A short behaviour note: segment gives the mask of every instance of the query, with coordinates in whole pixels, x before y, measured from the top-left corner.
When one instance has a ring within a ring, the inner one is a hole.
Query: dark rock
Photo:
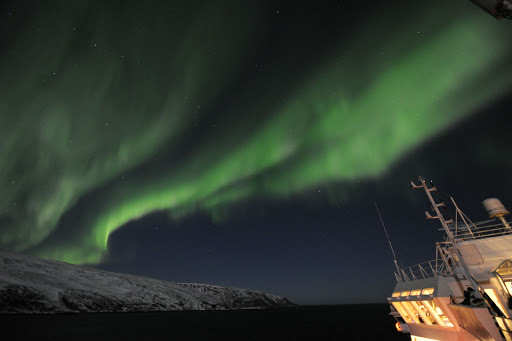
[[[34,311],[40,311],[53,312],[57,309],[53,306],[48,304],[45,296],[39,291],[31,287],[20,285],[11,284],[0,289],[0,313],[22,313]]]

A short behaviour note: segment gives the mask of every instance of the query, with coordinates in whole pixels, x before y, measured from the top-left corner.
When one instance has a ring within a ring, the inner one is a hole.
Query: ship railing
[[[456,241],[462,241],[479,239],[512,234],[512,229],[495,220],[490,220],[477,223],[468,222],[450,224],[449,228],[453,234]]]
[[[400,267],[398,268],[399,272],[395,271],[395,276],[398,282],[403,282],[440,276],[446,276],[453,275],[454,271],[453,272],[454,260],[449,255],[447,248],[450,243],[448,242],[436,242],[436,258],[432,260],[424,262],[404,268]]]
[[[409,281],[428,278],[445,275],[447,272],[447,268],[441,258],[428,261],[424,262],[405,268],[400,269],[401,273],[399,274],[395,271],[395,276],[398,281]]]

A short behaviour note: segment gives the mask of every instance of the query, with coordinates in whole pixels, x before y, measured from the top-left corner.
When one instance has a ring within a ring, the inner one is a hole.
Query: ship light
[[[430,295],[434,293],[434,288],[426,288],[422,290],[422,295]]]
[[[402,328],[400,322],[396,322],[395,326],[397,330],[397,331],[401,332],[402,330]]]

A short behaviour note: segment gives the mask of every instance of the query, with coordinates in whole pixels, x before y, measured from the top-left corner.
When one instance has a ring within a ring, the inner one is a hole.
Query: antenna
[[[403,281],[401,274],[401,270],[398,264],[396,255],[393,248],[386,228],[382,218],[376,202],[374,201],[375,206],[381,222],[383,228],[387,239],[394,258],[394,262],[397,270],[397,280],[398,278],[400,282]]]

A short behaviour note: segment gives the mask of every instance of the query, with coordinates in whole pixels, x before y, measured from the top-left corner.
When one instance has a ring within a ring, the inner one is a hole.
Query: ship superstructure
[[[438,219],[442,226],[447,240],[435,244],[436,258],[432,260],[406,268],[398,267],[395,273],[397,284],[388,302],[391,308],[391,313],[397,320],[397,330],[410,334],[413,341],[444,340],[512,340],[512,229],[505,218],[508,212],[498,199],[492,198],[482,202],[492,220],[474,223],[461,211],[453,199],[451,199],[456,211],[455,219],[445,219],[440,209],[446,204],[436,202],[431,193],[437,191],[435,187],[428,187],[424,179],[420,178],[420,184],[411,183],[412,188],[424,189],[432,205],[433,213],[425,212],[428,219]]]

